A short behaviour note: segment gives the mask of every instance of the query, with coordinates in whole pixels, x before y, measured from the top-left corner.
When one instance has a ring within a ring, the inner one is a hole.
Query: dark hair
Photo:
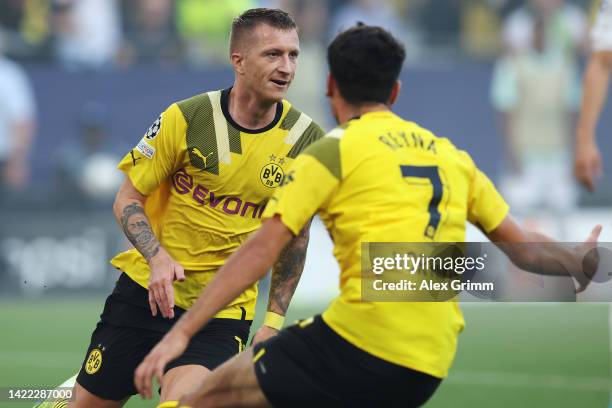
[[[298,29],[293,17],[288,13],[280,9],[260,8],[254,8],[245,11],[233,20],[230,41],[230,51],[234,50],[245,33],[249,32],[262,23],[278,29],[285,30]]]
[[[400,74],[405,56],[405,48],[389,32],[380,27],[365,25],[359,22],[357,25],[337,35],[328,48],[327,56],[331,75],[335,79],[342,97],[350,103],[355,104],[372,103],[387,103],[391,94],[392,89]]]

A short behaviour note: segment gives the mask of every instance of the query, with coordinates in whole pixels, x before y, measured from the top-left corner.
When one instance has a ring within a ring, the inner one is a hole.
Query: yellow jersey
[[[487,177],[477,168],[468,154],[457,149],[448,139],[437,137],[429,131],[388,111],[379,111],[365,114],[332,131],[308,148],[298,157],[285,177],[282,187],[276,191],[263,214],[264,219],[279,214],[283,223],[295,234],[316,211],[326,225],[334,244],[334,254],[340,266],[340,294],[323,313],[323,320],[338,334],[357,347],[381,359],[441,378],[446,376],[455,354],[458,334],[463,328],[464,320],[456,302],[364,302],[361,297],[361,242],[461,242],[465,240],[466,220],[488,232],[496,228],[508,213],[508,206]]]
[[[260,224],[266,202],[282,180],[286,169],[303,148],[323,136],[324,132],[310,117],[294,108],[286,99],[277,104],[275,118],[268,126],[257,130],[246,129],[235,123],[229,114],[228,103],[230,89],[205,93],[170,105],[153,124],[134,148],[123,158],[118,167],[127,175],[137,190],[146,196],[145,212],[160,243],[186,271],[186,281],[174,283],[175,305],[185,309],[191,307],[203,289],[226,260]],[[135,248],[115,256],[110,262],[146,289],[151,270],[142,255]],[[255,284],[215,317],[253,319],[257,294]]]

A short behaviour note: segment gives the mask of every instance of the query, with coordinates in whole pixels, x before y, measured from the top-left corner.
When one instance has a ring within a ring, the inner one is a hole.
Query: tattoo
[[[145,214],[143,207],[138,203],[132,203],[125,206],[122,213],[121,220],[122,227],[125,234],[129,240],[134,246],[143,256],[147,262],[158,253],[160,246],[159,242],[155,236]]]
[[[272,273],[270,291],[269,295],[268,310],[283,315],[285,315],[292,297],[299,282],[304,267],[309,237],[310,221],[302,230],[299,235],[293,238],[282,251],[277,261],[274,265]]]

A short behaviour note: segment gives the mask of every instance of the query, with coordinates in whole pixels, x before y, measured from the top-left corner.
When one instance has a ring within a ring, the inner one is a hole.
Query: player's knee
[[[162,380],[160,401],[171,401],[178,400],[185,394],[190,391],[195,387],[201,385],[210,372],[207,368],[199,365],[186,365],[173,368],[166,372]]]

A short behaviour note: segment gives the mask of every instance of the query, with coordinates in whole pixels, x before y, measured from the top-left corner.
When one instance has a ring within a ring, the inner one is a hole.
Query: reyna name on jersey
[[[384,135],[378,137],[379,141],[385,144],[395,150],[399,148],[417,148],[432,152],[433,154],[437,154],[436,147],[436,141],[433,139],[427,142],[426,144],[422,136],[414,132],[411,133],[409,138],[405,131],[399,131],[397,132],[388,132]]]

